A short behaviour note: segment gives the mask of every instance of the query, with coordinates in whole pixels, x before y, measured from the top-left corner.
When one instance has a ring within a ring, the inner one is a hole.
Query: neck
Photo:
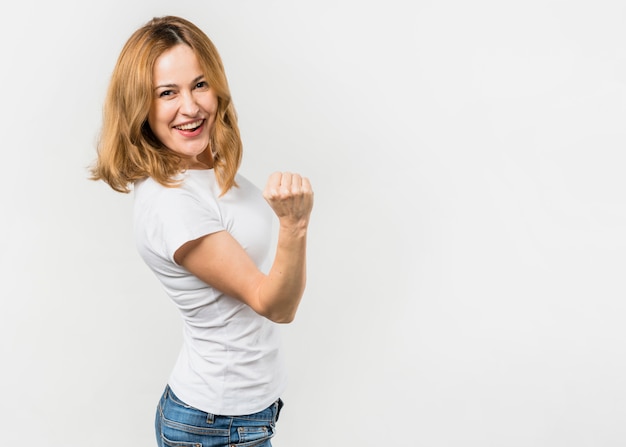
[[[211,150],[209,148],[197,156],[191,159],[189,159],[186,165],[186,169],[213,169],[214,165],[214,162]]]

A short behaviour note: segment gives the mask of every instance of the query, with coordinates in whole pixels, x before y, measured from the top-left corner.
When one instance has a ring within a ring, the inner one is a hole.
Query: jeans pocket
[[[162,445],[168,447],[203,447],[202,443],[198,442],[173,441],[167,438],[163,435],[161,435],[161,437]]]
[[[270,424],[266,426],[241,426],[236,429],[238,440],[233,444],[239,447],[252,447],[264,445],[267,442],[274,436],[274,431]]]

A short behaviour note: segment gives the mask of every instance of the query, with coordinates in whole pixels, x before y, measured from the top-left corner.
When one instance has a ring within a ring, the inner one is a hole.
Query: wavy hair
[[[121,51],[111,77],[103,109],[103,122],[97,147],[97,160],[91,168],[91,180],[104,180],[114,190],[124,193],[130,192],[129,184],[150,177],[166,187],[176,187],[179,183],[173,178],[180,172],[184,170],[181,157],[164,146],[153,133],[148,123],[148,116],[153,96],[153,71],[156,60],[166,51],[177,45],[186,44],[194,51],[208,83],[215,92],[218,99],[217,113],[209,143],[214,159],[214,171],[223,194],[236,185],[235,176],[240,165],[242,156],[242,142],[223,64],[215,46],[203,31],[187,20],[173,16],[154,18],[132,34]]]

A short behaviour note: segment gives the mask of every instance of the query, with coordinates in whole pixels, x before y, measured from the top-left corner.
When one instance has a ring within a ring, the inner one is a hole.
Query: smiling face
[[[179,44],[164,52],[156,61],[153,73],[154,82],[153,97],[148,118],[149,126],[154,134],[164,146],[182,156],[186,161],[186,168],[212,168],[213,164],[209,143],[218,105],[217,95],[207,82],[193,50],[185,44]]]

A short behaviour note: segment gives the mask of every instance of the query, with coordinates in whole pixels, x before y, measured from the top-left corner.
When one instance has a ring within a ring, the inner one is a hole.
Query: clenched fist
[[[309,218],[313,205],[313,193],[310,182],[307,178],[294,173],[284,172],[275,172],[270,176],[264,191],[263,195],[279,219],[282,225],[308,225]]]

